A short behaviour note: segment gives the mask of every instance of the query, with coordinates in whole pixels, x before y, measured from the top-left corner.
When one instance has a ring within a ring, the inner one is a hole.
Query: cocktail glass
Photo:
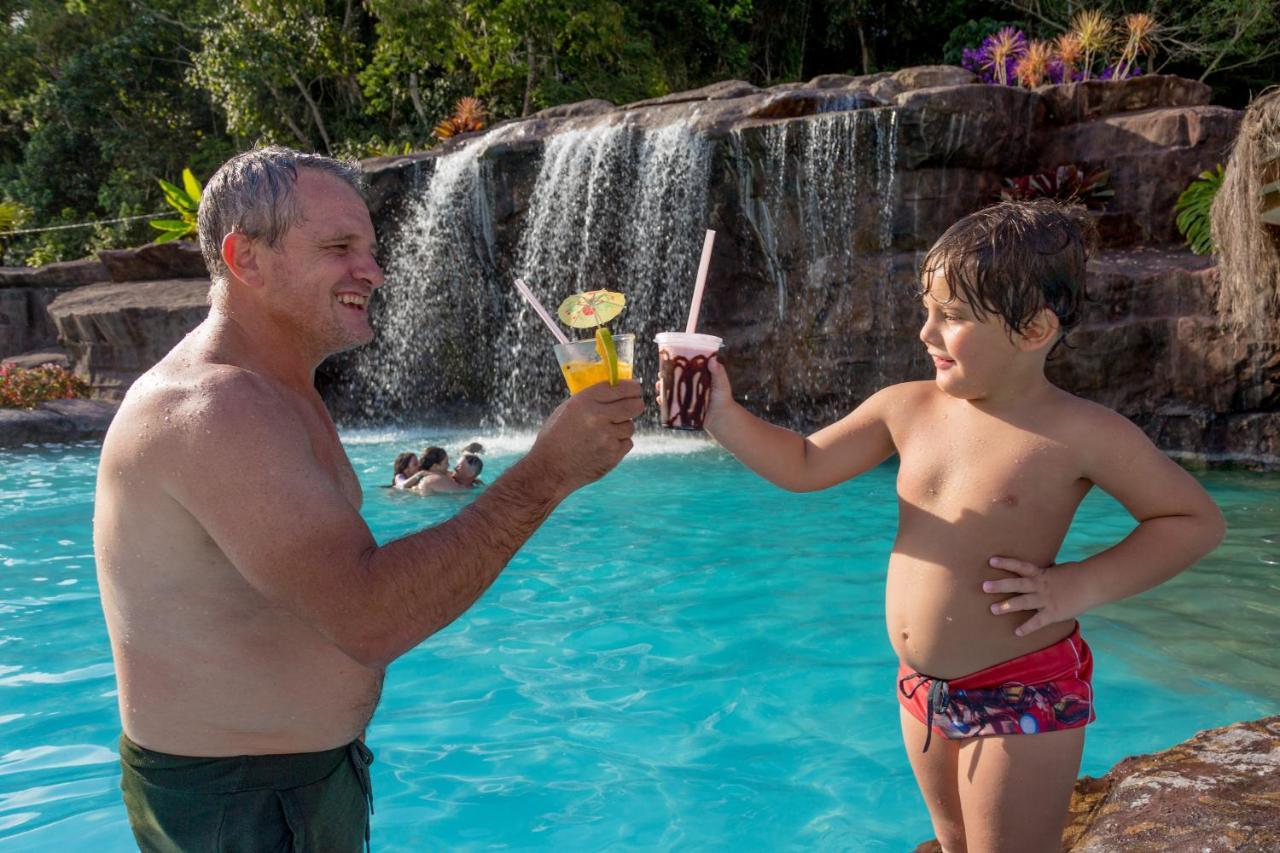
[[[609,366],[596,339],[589,339],[554,345],[554,350],[571,395],[576,394],[586,388],[599,383],[610,381]],[[617,358],[618,380],[630,380],[633,374],[634,334],[621,334],[613,337]]]

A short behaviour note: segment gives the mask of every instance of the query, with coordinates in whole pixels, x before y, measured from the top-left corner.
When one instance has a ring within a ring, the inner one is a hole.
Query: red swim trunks
[[[1056,644],[946,682],[913,671],[900,662],[899,677],[899,701],[914,717],[930,728],[925,744],[926,751],[933,731],[950,740],[993,735],[1030,734],[1082,727],[1095,719],[1091,682],[1093,661],[1088,644],[1082,639],[1078,622],[1072,634]]]

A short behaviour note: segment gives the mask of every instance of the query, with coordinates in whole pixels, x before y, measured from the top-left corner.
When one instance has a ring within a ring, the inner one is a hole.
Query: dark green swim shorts
[[[361,741],[323,752],[217,758],[178,756],[144,749],[122,734],[120,745],[124,799],[135,838],[143,853],[203,851],[222,853],[261,853],[265,851],[358,851],[368,846],[372,799],[369,768],[374,756]]]

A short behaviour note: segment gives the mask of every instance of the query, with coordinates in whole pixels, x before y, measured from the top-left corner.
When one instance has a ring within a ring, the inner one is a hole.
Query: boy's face
[[[954,296],[945,280],[945,269],[926,272],[925,289],[922,301],[927,315],[919,335],[933,361],[936,371],[936,381],[941,390],[954,397],[970,400],[982,399],[998,388],[1002,378],[1008,376],[1008,368],[1021,351],[999,318],[989,314],[980,321],[970,306]]]

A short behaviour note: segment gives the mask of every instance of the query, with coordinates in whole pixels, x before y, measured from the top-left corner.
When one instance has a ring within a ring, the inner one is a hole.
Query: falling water
[[[494,275],[493,233],[490,197],[481,157],[492,141],[486,137],[438,159],[420,203],[406,215],[385,271],[386,280],[371,320],[378,331],[374,344],[362,350],[355,363],[356,387],[365,415],[420,412],[440,401],[481,398],[486,394],[485,377],[477,374],[475,366],[488,363],[494,340],[481,332],[481,319],[492,314],[492,288],[487,285]]]
[[[410,213],[391,252],[382,307],[374,321],[379,331],[377,342],[360,354],[357,370],[361,407],[370,416],[435,413],[438,404],[460,401],[483,404],[485,423],[495,427],[538,422],[564,394],[547,330],[519,298],[510,280],[519,275],[551,309],[572,292],[601,288],[623,291],[629,307],[612,329],[637,335],[636,360],[639,369],[656,359],[650,344],[656,331],[683,327],[706,223],[711,143],[681,124],[650,131],[623,125],[606,125],[552,135],[546,141],[526,213],[513,227],[518,235],[513,261],[499,257],[492,212],[496,190],[485,152],[496,140],[485,138],[440,159],[425,192]]]

